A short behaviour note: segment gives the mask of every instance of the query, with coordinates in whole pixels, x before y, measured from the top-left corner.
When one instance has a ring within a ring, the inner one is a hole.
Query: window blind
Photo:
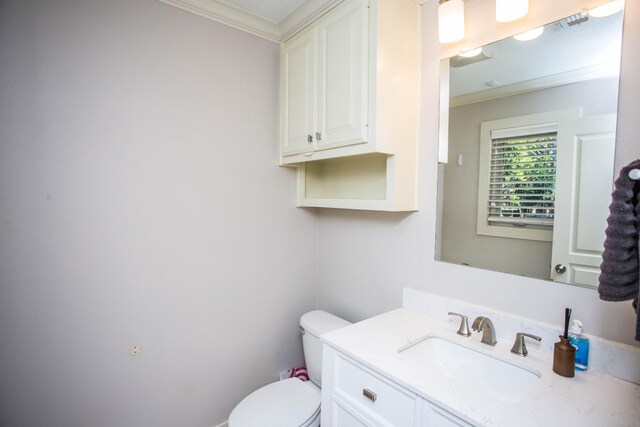
[[[494,131],[491,134],[491,157],[488,204],[488,223],[494,225],[507,225],[548,229],[553,227],[555,203],[556,162],[557,146],[557,131],[550,125]]]

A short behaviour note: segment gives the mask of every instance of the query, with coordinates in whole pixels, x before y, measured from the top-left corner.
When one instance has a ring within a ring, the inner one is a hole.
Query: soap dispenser
[[[586,371],[588,367],[589,344],[589,339],[582,335],[583,329],[583,325],[580,320],[574,319],[571,328],[570,339],[571,337],[570,344],[576,349],[575,356],[575,369],[579,371]]]

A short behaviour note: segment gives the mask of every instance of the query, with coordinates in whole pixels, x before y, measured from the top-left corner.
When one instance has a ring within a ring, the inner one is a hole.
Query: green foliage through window
[[[492,140],[491,149],[491,156],[489,200],[489,222],[496,224],[506,224],[542,228],[551,228],[553,224],[555,196],[557,140],[557,132],[547,134],[510,138],[496,139]]]

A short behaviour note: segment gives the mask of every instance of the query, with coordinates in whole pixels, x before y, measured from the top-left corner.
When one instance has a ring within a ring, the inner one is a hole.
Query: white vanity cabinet
[[[468,423],[370,369],[325,343],[323,353],[322,400],[321,425],[327,427],[376,426],[419,427],[470,427]]]
[[[281,154],[287,156],[308,152],[313,148],[313,133],[315,129],[315,114],[316,86],[315,82],[317,58],[316,59],[317,28],[311,28],[304,31],[283,45],[281,55],[282,59],[281,74],[283,81],[282,103]]]
[[[298,206],[309,206],[395,211],[415,210],[417,206],[417,163],[419,92],[419,43],[420,21],[419,8],[413,0],[344,0],[282,44],[281,59],[280,165],[298,167]]]

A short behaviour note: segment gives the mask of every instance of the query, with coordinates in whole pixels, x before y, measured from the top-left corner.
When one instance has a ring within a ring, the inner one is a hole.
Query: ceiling
[[[224,0],[224,2],[231,4],[245,11],[258,16],[276,24],[280,23],[285,18],[298,7],[307,0]]]
[[[451,97],[490,90],[486,82],[494,81],[501,87],[570,72],[609,63],[613,65],[612,73],[618,72],[616,64],[619,68],[622,30],[622,12],[605,18],[590,18],[581,24],[570,26],[565,19],[547,25],[543,34],[536,39],[529,41],[517,41],[511,37],[483,47],[483,52],[493,58],[457,68],[451,67]]]

